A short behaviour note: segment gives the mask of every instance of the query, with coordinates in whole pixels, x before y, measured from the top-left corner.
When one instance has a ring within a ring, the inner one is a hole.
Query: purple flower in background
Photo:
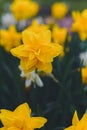
[[[68,16],[69,17],[64,18],[63,20],[57,21],[56,22],[59,26],[64,27],[66,27],[68,29],[68,33],[71,34],[71,30],[72,22],[73,22],[72,18]]]

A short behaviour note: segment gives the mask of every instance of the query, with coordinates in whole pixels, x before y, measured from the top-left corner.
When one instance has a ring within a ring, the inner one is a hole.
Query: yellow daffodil
[[[52,13],[52,16],[55,18],[61,19],[65,17],[65,16],[68,12],[68,8],[65,3],[59,2],[57,2],[53,4],[51,9]]]
[[[52,31],[52,35],[53,41],[60,44],[60,45],[64,45],[65,39],[66,41],[67,33],[67,29],[65,28],[61,28],[57,26],[54,26]]]
[[[4,46],[4,48],[8,53],[10,50],[11,49],[19,45],[20,45],[21,34],[17,32],[15,26],[11,26],[7,29],[9,30],[2,29],[1,31],[0,29],[0,44],[3,48]]]
[[[75,111],[72,121],[72,125],[67,128],[63,129],[66,130],[86,130],[87,128],[87,113],[84,114],[81,120],[79,120],[78,116],[76,111]]]
[[[86,9],[81,12],[81,13],[77,11],[78,12],[73,11],[75,12],[72,12],[72,16],[74,21],[73,20],[72,29],[73,32],[77,32],[78,33],[81,40],[84,41],[87,39],[87,9]]]
[[[14,16],[17,20],[21,20],[30,18],[34,16],[38,13],[39,9],[39,7],[38,3],[33,1],[27,0],[14,0],[10,7],[11,10]]]
[[[53,58],[61,54],[62,52],[63,51],[61,46],[55,43],[51,43],[51,31],[49,30],[47,30],[37,34],[38,33],[31,32],[27,30],[26,30],[22,32],[22,37],[23,45],[20,46],[11,50],[11,52],[12,54],[20,59],[20,65],[22,69],[25,73],[30,72],[36,69],[38,69],[46,72],[49,73],[52,71],[52,66],[51,62],[53,61]]]
[[[37,20],[33,20],[31,25],[27,28],[29,31],[32,31],[36,33],[40,33],[40,32],[48,29],[50,27],[48,25],[44,24],[39,24]]]
[[[87,84],[87,67],[85,67],[81,69],[82,78],[82,82],[83,84]]]
[[[27,103],[24,103],[20,105],[13,111],[2,109],[1,110],[0,117],[1,123],[2,121],[3,127],[0,129],[4,130],[8,130],[6,129],[11,130],[33,130],[37,128],[41,128],[47,121],[47,119],[42,117],[31,117],[31,110]]]
[[[74,21],[78,20],[80,17],[80,12],[78,11],[72,11],[72,17]]]

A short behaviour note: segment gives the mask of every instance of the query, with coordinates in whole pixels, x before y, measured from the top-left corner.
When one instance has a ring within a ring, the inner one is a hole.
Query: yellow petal
[[[47,44],[51,42],[51,31],[49,30],[44,30],[46,31],[41,31],[43,32],[39,33],[39,43],[47,43]]]
[[[16,27],[13,25],[12,25],[9,27],[9,31],[12,32],[16,32]]]
[[[77,125],[77,124],[79,121],[78,114],[77,116],[77,111],[75,111],[72,121],[72,125],[75,125],[73,126]]]
[[[47,119],[42,117],[31,117],[28,121],[27,119],[26,126],[27,124],[27,128],[34,128],[32,129],[37,128],[41,128],[43,125],[44,127],[44,125],[47,121]]]
[[[52,64],[50,63],[45,63],[39,62],[37,65],[37,67],[38,69],[46,72],[47,73],[51,73],[52,71]]]
[[[80,121],[87,121],[87,113],[85,113],[81,119]]]
[[[20,65],[22,69],[23,69],[26,74],[26,72],[30,72],[34,70],[35,70],[37,62],[37,59],[30,60],[29,58],[21,58]]]
[[[30,114],[31,114],[31,110],[27,103],[24,103],[20,105],[14,110],[14,113],[18,118],[23,120],[24,119],[29,118]]]
[[[20,128],[14,127],[11,127],[7,128],[7,130],[20,130]]]
[[[87,130],[87,121],[80,121],[76,127],[75,126],[75,130]]]
[[[70,126],[70,127],[63,129],[66,130],[75,130],[75,127],[74,126]]]
[[[7,128],[5,127],[1,127],[0,130],[7,130]]]
[[[0,119],[2,123],[5,127],[8,127],[13,125],[15,121],[15,117],[13,113],[14,112],[8,111],[10,110],[1,109],[0,118]]]
[[[16,57],[20,58],[21,57],[28,57],[29,53],[29,46],[26,46],[22,45],[20,46],[19,46],[10,50],[10,51],[12,54],[13,55]]]
[[[23,43],[28,45],[31,46],[32,44],[36,44],[37,39],[37,35],[33,32],[32,32],[27,29],[26,30],[22,32],[22,37]]]
[[[11,112],[11,111],[5,110],[3,109],[1,110],[0,118],[3,125],[6,127],[12,127],[12,126],[15,126],[15,125],[18,126],[19,128],[21,128],[23,124],[23,122],[24,120],[23,119],[24,119],[24,117],[21,117],[21,115],[15,114],[14,112]],[[23,115],[23,114],[22,114]],[[21,118],[20,117],[21,117]],[[29,117],[28,117],[29,118]]]
[[[52,44],[46,45],[46,44],[41,46],[41,49],[39,55],[37,55],[37,57],[40,61],[45,63],[50,62],[52,62],[54,57],[58,56],[59,55],[63,52],[63,47],[57,44],[53,43]]]
[[[79,35],[81,40],[84,41],[87,39],[87,34],[84,32],[80,32]]]

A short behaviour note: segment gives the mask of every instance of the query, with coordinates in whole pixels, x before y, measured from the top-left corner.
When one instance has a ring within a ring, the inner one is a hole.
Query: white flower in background
[[[11,25],[15,25],[17,22],[14,17],[11,13],[6,13],[2,15],[1,20],[2,25],[7,27]]]
[[[86,52],[82,52],[79,56],[82,64],[84,65],[82,66],[87,66],[87,50]]]
[[[34,71],[30,72],[25,74],[24,72],[20,67],[19,65],[19,70],[20,68],[21,72],[20,76],[27,79],[25,81],[25,86],[28,87],[30,86],[32,82],[36,83],[39,87],[43,87],[44,86],[42,81],[38,74]]]
[[[18,28],[19,30],[23,30],[26,26],[26,20],[22,20],[18,22]]]
[[[37,20],[39,24],[43,24],[44,19],[40,16],[39,16],[35,19]]]

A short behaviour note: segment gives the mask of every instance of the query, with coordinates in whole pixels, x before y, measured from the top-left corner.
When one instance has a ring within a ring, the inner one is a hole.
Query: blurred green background
[[[87,8],[87,0],[34,0],[38,2],[39,2],[41,6],[45,6],[49,7],[55,2],[64,2],[68,4],[70,9],[75,10],[81,10],[85,8]],[[14,0],[0,0],[0,10],[2,10],[3,9],[3,5],[4,3],[8,3]],[[1,12],[2,11],[0,11],[0,12]]]

